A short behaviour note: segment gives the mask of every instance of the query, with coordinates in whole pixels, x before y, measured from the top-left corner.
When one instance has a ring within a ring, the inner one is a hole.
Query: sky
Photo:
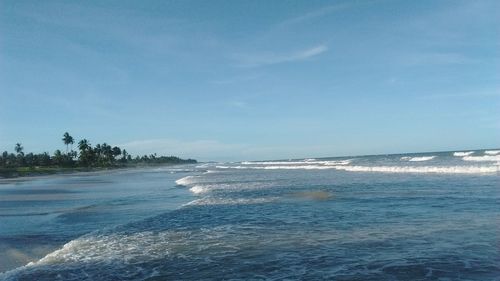
[[[250,1],[46,1],[0,0],[0,151],[13,151],[16,142],[21,142],[26,151],[49,152],[66,148],[60,139],[67,130],[77,141],[85,137],[93,144],[106,142],[126,149],[133,154],[153,153],[219,161],[279,159],[491,148],[500,148],[500,1]]]

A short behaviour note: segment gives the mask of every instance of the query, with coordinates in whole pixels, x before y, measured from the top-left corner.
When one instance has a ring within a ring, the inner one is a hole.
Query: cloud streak
[[[346,4],[337,4],[323,7],[289,19],[283,21],[273,27],[273,29],[286,29],[305,22],[309,21],[326,16],[334,12],[341,11],[352,6],[351,2]]]
[[[243,55],[239,55],[235,58],[239,61],[239,66],[244,67],[259,67],[268,65],[272,65],[284,63],[303,61],[308,59],[319,55],[325,53],[329,48],[325,45],[318,45],[307,49],[285,54],[270,53],[264,54]]]

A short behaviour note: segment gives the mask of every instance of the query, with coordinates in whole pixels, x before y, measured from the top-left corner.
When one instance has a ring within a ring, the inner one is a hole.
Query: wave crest
[[[357,172],[371,172],[394,173],[425,173],[448,174],[474,174],[495,173],[499,172],[500,166],[496,165],[490,166],[350,166],[346,165],[330,166],[306,165],[300,166],[262,166],[258,167],[238,166],[217,166],[217,168],[224,169],[249,169],[272,170],[319,170],[330,169]]]
[[[198,178],[195,176],[188,176],[184,177],[175,181],[176,184],[180,186],[187,186],[194,183],[196,178]]]
[[[471,174],[494,173],[499,172],[499,166],[442,166],[444,167],[436,166],[342,166],[338,167],[335,167],[339,170],[351,171],[356,172],[372,172],[395,173],[425,173],[448,174]]]
[[[279,197],[256,198],[222,198],[208,197],[204,198],[197,199],[183,205],[183,207],[190,206],[199,206],[220,205],[242,205],[259,204],[275,202]]]
[[[485,155],[483,156],[466,156],[462,158],[465,161],[485,162],[500,162],[500,155]]]
[[[461,157],[468,156],[474,153],[474,151],[470,151],[466,152],[455,152],[454,151],[453,156]]]
[[[406,157],[402,157],[399,159],[406,161],[415,162],[419,162],[428,161],[433,159],[437,157],[435,156],[428,156],[414,157],[404,156]]]
[[[254,161],[256,162],[249,161],[245,161],[240,163],[240,164],[245,165],[305,165],[315,165],[313,164],[320,165],[347,165],[351,163],[351,160],[326,160],[320,161],[308,159],[301,161]]]

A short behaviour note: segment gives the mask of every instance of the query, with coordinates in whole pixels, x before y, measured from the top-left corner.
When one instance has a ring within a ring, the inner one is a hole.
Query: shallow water
[[[27,264],[43,257],[47,254],[61,247],[66,243],[84,234],[141,219],[170,210],[175,209],[185,202],[189,192],[176,186],[174,181],[187,172],[194,169],[164,168],[153,168],[151,169],[125,170],[106,172],[82,173],[70,175],[58,175],[30,178],[0,180],[0,272]]]
[[[465,151],[456,155],[452,152],[411,155],[391,155],[342,158],[206,164],[179,168],[149,169],[97,174],[50,177],[0,185],[0,243],[24,254],[22,245],[27,243],[42,247],[39,253],[32,253],[32,263],[7,272],[0,277],[7,280],[119,280],[282,279],[389,280],[500,280],[500,175],[497,154]]]

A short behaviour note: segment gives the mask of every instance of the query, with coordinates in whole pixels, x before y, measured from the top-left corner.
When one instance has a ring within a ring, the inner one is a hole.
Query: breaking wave
[[[462,158],[465,161],[485,162],[500,162],[500,155],[485,155],[483,156],[466,156]]]
[[[372,172],[395,173],[425,173],[448,174],[474,174],[491,173],[495,173],[499,172],[499,166],[432,166],[339,166],[335,169],[341,170],[357,172]]]
[[[419,162],[431,160],[437,157],[435,156],[428,156],[416,157],[412,157],[404,156],[406,157],[401,157],[401,160],[413,162]]]
[[[158,271],[165,266],[154,262],[158,260],[167,260],[171,258],[183,258],[192,251],[202,251],[202,246],[206,243],[214,244],[220,234],[219,228],[214,228],[193,233],[189,231],[144,231],[133,233],[127,233],[89,234],[66,243],[62,248],[51,253],[37,261],[4,273],[0,273],[0,279],[8,281],[21,280],[147,280],[158,275]],[[221,251],[228,250],[221,247]]]
[[[216,166],[216,168],[223,169],[245,169],[266,170],[316,170],[331,169],[335,169],[336,166],[314,165],[291,165],[277,166],[273,165],[271,166]]]
[[[471,151],[467,152],[455,152],[454,151],[453,156],[461,157],[468,156],[474,153],[474,151]]]
[[[234,183],[229,183],[207,184],[197,184],[193,186],[189,189],[192,193],[196,194],[200,194],[222,190],[226,192],[246,190],[254,190],[275,187],[276,185],[271,182],[232,182]]]
[[[490,155],[495,155],[500,154],[500,150],[488,150],[484,152],[485,154]]]
[[[306,165],[300,166],[263,166],[259,167],[237,166],[217,166],[217,168],[224,169],[250,169],[273,170],[321,170],[330,169],[357,172],[372,172],[395,173],[425,173],[448,174],[472,174],[495,173],[499,172],[499,165],[487,166],[350,166],[346,165],[330,166]]]
[[[207,189],[205,187],[198,185],[196,185],[194,186],[189,189],[192,193],[197,194],[203,193],[207,192]]]
[[[241,162],[242,165],[301,165],[305,164],[309,165],[313,164],[322,165],[347,165],[351,163],[351,160],[323,161],[317,161],[313,159],[307,159],[303,161],[258,161],[254,162],[248,161]]]
[[[184,177],[175,181],[176,184],[180,186],[188,186],[190,184],[194,183],[196,178],[198,177],[194,176],[187,176],[185,177]]]
[[[197,199],[183,205],[183,207],[190,206],[199,206],[220,205],[241,205],[258,204],[269,203],[274,202],[279,199],[278,197],[256,198],[220,198],[209,197]]]

